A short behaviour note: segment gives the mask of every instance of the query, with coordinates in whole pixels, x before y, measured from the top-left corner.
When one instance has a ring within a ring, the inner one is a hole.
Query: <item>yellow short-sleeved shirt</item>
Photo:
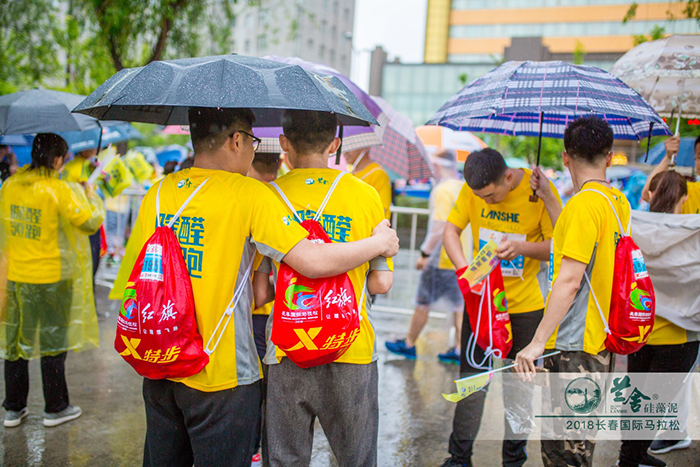
[[[687,201],[683,204],[681,212],[683,214],[700,214],[700,182],[687,182],[688,193],[688,197]]]
[[[619,190],[597,183],[585,183],[584,189],[567,203],[558,219],[553,238],[553,287],[556,287],[556,282],[564,256],[587,265],[586,271],[589,275],[593,291],[607,321],[609,315],[616,248],[620,235],[619,225],[609,203],[600,194],[588,190],[598,190],[611,200],[623,225],[627,226],[631,215],[629,202]],[[605,349],[604,343],[606,336],[604,325],[589,286],[584,278],[574,301],[564,318],[547,343],[545,348],[569,351],[584,351],[590,354],[597,354]]]
[[[79,156],[75,156],[72,160],[66,163],[61,170],[61,178],[67,181],[74,182],[83,182],[87,181],[93,170],[89,160]]]
[[[333,242],[350,242],[370,237],[375,226],[384,219],[382,204],[376,191],[371,186],[349,175],[345,175],[338,184],[319,221]],[[309,168],[310,169],[294,169],[274,182],[280,187],[297,211],[298,216],[303,220],[313,218],[332,183],[340,172],[338,170]],[[337,361],[341,363],[368,364],[377,359],[375,334],[367,305],[368,293],[364,292],[365,302],[361,307],[360,333],[357,339]],[[355,296],[359,304],[368,270],[393,270],[393,264],[391,259],[380,257],[353,270],[347,273],[354,286]],[[268,352],[264,361],[269,364],[277,363],[285,354],[268,340]]]
[[[700,340],[700,333],[686,330],[674,324],[668,320],[658,315],[655,318],[653,329],[646,344],[647,345],[677,345]]]
[[[532,171],[523,168],[524,174],[518,186],[508,194],[504,200],[497,204],[489,204],[474,194],[467,184],[463,186],[455,204],[447,220],[462,230],[470,223],[474,248],[474,255],[493,237],[516,241],[538,242],[550,239],[553,233],[552,225],[543,201],[530,202],[531,191],[529,182]],[[537,277],[540,267],[540,260],[521,256],[511,261],[502,261],[501,265],[509,312],[514,314],[535,311],[543,308],[544,304]],[[550,182],[553,191],[558,198],[558,192]]]
[[[363,169],[353,174],[358,178],[375,188],[380,198],[385,214],[386,219],[390,219],[391,215],[390,210],[392,199],[392,192],[391,181],[385,170],[376,162],[372,162]]]
[[[431,212],[431,220],[446,222],[465,181],[456,179],[450,179],[436,185],[431,194],[429,203]],[[455,268],[441,243],[440,242],[439,256],[437,259],[437,265],[438,269],[455,270]],[[434,257],[431,253],[431,266]]]
[[[208,178],[207,184],[197,193],[173,227],[179,240],[190,275],[195,302],[197,326],[205,344],[208,341],[233,295],[235,289],[257,249],[263,254],[279,261],[300,241],[307,236],[306,230],[291,220],[287,209],[264,184],[248,177],[223,171],[191,168],[167,176],[160,183],[161,220],[167,223],[197,186]],[[260,379],[261,372],[249,318],[253,301],[251,280],[245,286],[245,291],[218,345],[204,369],[191,377],[174,379],[194,389],[212,392],[252,383]],[[120,298],[139,252],[145,242],[154,232],[156,224],[156,194],[159,185],[155,185],[145,197],[121,267],[110,298]]]
[[[3,184],[0,196],[0,208],[7,240],[8,268],[7,279],[17,282],[39,284],[54,283],[67,278],[66,265],[62,263],[62,258],[72,246],[60,243],[64,237],[61,219],[67,220],[76,227],[83,226],[94,217],[89,201],[80,187],[71,187],[68,181],[59,180],[57,171],[46,172],[23,167],[16,174]],[[101,215],[99,219],[95,219],[89,233],[95,233],[102,221]]]

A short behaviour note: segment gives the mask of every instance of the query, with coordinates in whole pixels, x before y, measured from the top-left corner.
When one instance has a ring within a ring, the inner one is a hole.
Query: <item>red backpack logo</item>
[[[301,368],[308,368],[333,362],[342,356],[357,338],[360,331],[360,307],[364,301],[364,287],[359,303],[356,299],[353,284],[346,273],[329,278],[315,279],[307,278],[282,262],[279,270],[273,311],[272,342],[287,354],[289,358]],[[345,173],[340,173],[335,179],[314,218],[302,221],[285,195],[275,183],[270,183],[277,191],[300,223],[309,233],[307,239],[315,242],[332,243],[318,220],[340,179]]]
[[[513,345],[511,324],[501,270],[500,261],[495,261],[493,268],[487,276],[472,286],[464,276],[468,266],[456,271],[459,286],[463,296],[472,332],[465,350],[467,362],[475,368],[490,368],[490,365],[484,366],[487,360],[492,356],[499,358],[505,358],[509,353]],[[485,353],[484,359],[481,363],[474,361],[474,348],[477,344]],[[481,252],[474,261],[484,261],[483,255]]]
[[[625,355],[636,352],[645,345],[653,329],[655,314],[655,295],[653,285],[648,273],[642,252],[630,236],[631,218],[626,230],[622,224],[620,218],[611,201],[605,194],[597,190],[588,189],[583,191],[597,192],[607,200],[614,213],[618,223],[621,237],[616,247],[611,300],[608,319],[606,320],[591,285],[589,275],[585,272],[585,278],[588,284],[604,324],[607,335],[605,343],[606,349],[616,354]]]
[[[209,361],[209,355],[214,351],[209,347],[223,321],[225,329],[244,287],[239,287],[225,312],[205,348],[197,327],[194,301],[190,276],[182,254],[180,246],[172,227],[190,201],[205,184],[208,178],[197,187],[166,226],[159,225],[143,247],[132,271],[123,296],[120,312],[118,316],[115,349],[140,375],[151,379],[180,378],[197,374]],[[156,210],[160,214],[160,184],[157,193]],[[252,262],[240,284],[245,284],[249,278]],[[214,347],[221,338],[222,330]]]

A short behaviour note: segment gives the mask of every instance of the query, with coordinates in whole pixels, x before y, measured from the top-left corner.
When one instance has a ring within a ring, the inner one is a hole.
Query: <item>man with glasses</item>
[[[234,293],[242,284],[243,292],[227,327],[222,331],[218,347],[210,356],[209,363],[198,373],[188,377],[169,380],[144,379],[143,388],[147,425],[144,459],[144,466],[249,465],[253,454],[261,394],[260,364],[255,345],[250,316],[253,303],[252,283],[242,278],[256,251],[277,261],[282,261],[312,277],[326,277],[343,273],[380,255],[393,256],[399,250],[396,235],[385,222],[375,228],[373,237],[352,243],[317,245],[307,240],[308,231],[290,220],[288,210],[265,185],[246,176],[259,141],[251,133],[255,115],[248,109],[191,108],[189,112],[190,128],[195,157],[194,166],[167,176],[145,196],[123,263],[110,298],[120,298],[139,252],[155,229],[157,215],[166,223],[196,188],[207,182],[192,199],[173,227],[179,241],[192,283],[198,329],[205,343],[211,338]],[[160,189],[160,213],[156,212],[156,191]]]

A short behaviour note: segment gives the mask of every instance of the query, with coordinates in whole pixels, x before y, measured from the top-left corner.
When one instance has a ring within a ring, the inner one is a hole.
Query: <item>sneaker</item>
[[[456,352],[456,348],[452,347],[444,353],[438,354],[438,358],[441,362],[455,364],[460,365],[460,355]]]
[[[667,463],[659,459],[648,454],[646,454],[646,458],[645,456],[638,465],[638,467],[666,467]],[[616,467],[620,465],[619,459],[616,463]]]
[[[691,444],[692,440],[688,437],[683,440],[671,440],[655,439],[651,444],[649,448],[649,452],[653,454],[662,454],[678,449],[683,449],[688,448]]]
[[[415,346],[411,347],[407,347],[406,344],[405,339],[401,339],[393,342],[385,342],[386,349],[395,354],[403,356],[409,359],[416,359],[416,351]]]
[[[4,422],[4,427],[16,427],[20,425],[22,421],[28,414],[28,408],[26,407],[19,411],[6,411]]]
[[[456,461],[451,457],[445,459],[445,462],[440,466],[443,467],[465,467],[469,464],[461,463],[457,461]]]
[[[262,461],[261,454],[257,453],[252,457],[251,466],[252,467],[262,467]]]
[[[57,426],[64,423],[75,419],[81,416],[82,412],[79,406],[73,406],[69,405],[68,407],[61,411],[56,413],[46,413],[43,422],[44,426],[49,427]]]

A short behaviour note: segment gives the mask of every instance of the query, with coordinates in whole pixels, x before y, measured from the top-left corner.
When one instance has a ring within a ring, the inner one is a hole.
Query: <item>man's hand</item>
[[[532,172],[530,180],[530,186],[533,191],[537,194],[537,196],[543,199],[551,197],[553,195],[550,184],[548,178],[544,175],[539,167],[535,167]]]
[[[502,260],[511,261],[521,255],[520,248],[521,242],[505,240],[501,242],[496,252],[498,258]]]
[[[383,247],[381,256],[388,257],[393,257],[398,253],[399,247],[399,239],[396,233],[396,231],[390,228],[390,224],[388,220],[384,219],[373,229],[372,237],[378,239]]]
[[[680,144],[680,136],[674,136],[665,140],[664,144],[666,151],[666,155],[665,157],[670,159],[672,155],[677,154],[679,150]]]
[[[428,257],[421,257],[423,256],[419,257],[416,263],[416,269],[421,271],[425,269],[428,264],[430,258]]]
[[[515,359],[516,367],[515,366],[516,371],[520,376],[523,381],[531,381],[536,373],[536,367],[534,363],[537,359],[543,355],[544,351],[544,344],[541,344],[533,340],[531,343],[517,354]]]

